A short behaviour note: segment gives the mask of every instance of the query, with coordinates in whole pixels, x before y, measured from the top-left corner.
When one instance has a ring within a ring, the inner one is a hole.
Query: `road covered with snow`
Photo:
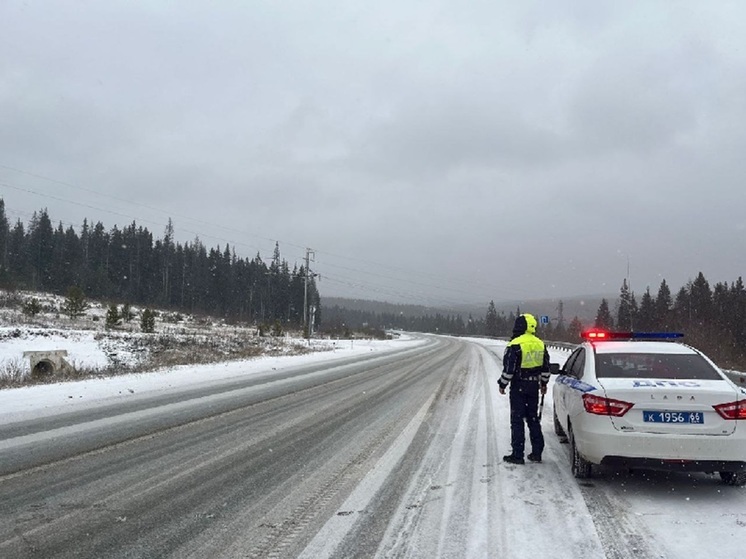
[[[570,473],[569,450],[552,432],[551,383],[541,421],[547,443],[542,464],[508,465],[501,460],[509,451],[509,399],[499,394],[496,383],[505,341],[407,335],[387,342],[348,342],[332,352],[194,367],[144,374],[0,391],[0,557],[297,557],[526,558],[671,557],[739,556],[746,533],[746,489],[724,486],[715,475],[598,470],[590,480],[575,480]],[[552,348],[552,361],[563,363],[568,351]]]

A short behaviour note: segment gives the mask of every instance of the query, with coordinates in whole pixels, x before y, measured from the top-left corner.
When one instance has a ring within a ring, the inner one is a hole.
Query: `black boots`
[[[503,456],[503,460],[508,463],[515,464],[524,464],[525,462],[523,457],[510,454],[508,455]]]
[[[503,461],[513,464],[524,464],[525,462],[523,457],[512,454],[503,456]],[[528,461],[539,463],[542,461],[541,455],[535,453],[531,453],[527,455]]]

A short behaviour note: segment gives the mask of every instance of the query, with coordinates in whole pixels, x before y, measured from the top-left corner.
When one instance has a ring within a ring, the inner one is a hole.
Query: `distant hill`
[[[418,305],[408,305],[369,300],[334,297],[321,297],[322,316],[324,307],[332,308],[336,306],[350,310],[368,312],[379,314],[402,314],[408,317],[432,316],[437,314],[446,315],[461,315],[464,319],[470,314],[476,318],[485,318],[489,301],[482,306],[466,305],[448,308],[444,307],[430,307]],[[588,325],[594,321],[602,298],[606,298],[613,310],[617,302],[618,294],[610,295],[599,294],[580,297],[572,297],[562,298],[564,319],[567,323],[576,316],[580,319],[582,323]],[[523,312],[529,312],[537,316],[546,315],[553,321],[557,319],[560,299],[531,300],[495,301],[495,307],[499,313],[509,314],[519,308]]]
[[[322,317],[324,308],[329,308],[338,307],[353,311],[359,311],[380,314],[384,313],[397,315],[402,314],[409,317],[417,317],[434,315],[438,313],[443,314],[463,314],[463,310],[459,310],[428,307],[419,305],[397,304],[379,301],[336,297],[321,297]]]
[[[613,310],[617,304],[618,295],[598,294],[594,295],[556,299],[529,300],[523,301],[495,302],[496,309],[507,314],[515,311],[519,307],[522,312],[529,312],[537,316],[546,315],[554,322],[558,317],[560,299],[563,306],[563,314],[566,324],[577,316],[584,325],[589,325],[595,320],[598,309],[602,299],[606,298]]]

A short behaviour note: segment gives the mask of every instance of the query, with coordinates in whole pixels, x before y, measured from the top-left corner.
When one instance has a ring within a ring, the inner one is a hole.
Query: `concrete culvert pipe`
[[[71,366],[65,359],[67,352],[66,350],[53,350],[49,351],[27,351],[22,355],[30,360],[31,377],[37,379],[50,377],[59,373],[64,373],[72,370]]]
[[[55,366],[51,361],[47,360],[41,360],[37,362],[32,371],[32,377],[45,377],[53,375],[55,372]]]

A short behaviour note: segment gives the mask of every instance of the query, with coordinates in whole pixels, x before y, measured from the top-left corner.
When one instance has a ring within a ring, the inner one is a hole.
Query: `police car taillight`
[[[623,340],[669,340],[683,337],[684,333],[672,332],[635,332],[627,331],[623,332],[617,331],[609,331],[597,329],[592,329],[581,332],[581,338],[587,341],[600,341]]]
[[[592,395],[587,393],[582,396],[583,402],[586,412],[597,415],[603,415],[620,417],[627,413],[634,405],[633,403]]]
[[[720,416],[727,420],[737,420],[746,419],[746,400],[742,400],[735,402],[717,405],[713,406],[714,408]]]

